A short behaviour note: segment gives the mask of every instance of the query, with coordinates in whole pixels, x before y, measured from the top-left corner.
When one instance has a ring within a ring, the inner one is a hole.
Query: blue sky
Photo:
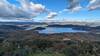
[[[100,19],[100,9],[96,9],[89,11],[86,7],[88,6],[89,2],[89,0],[81,0],[80,2],[80,6],[82,6],[82,9],[79,10],[74,12],[67,11],[63,11],[66,9],[67,9],[67,8],[69,4],[70,3],[66,0],[30,0],[30,2],[33,2],[35,4],[40,4],[44,6],[46,6],[44,7],[50,11],[49,13],[46,12],[40,13],[35,17],[30,17],[35,20],[35,21],[48,19],[46,16],[48,16],[50,12],[54,12],[58,14],[53,17],[49,19],[59,20],[65,19],[68,20],[89,20],[87,21],[91,20],[95,20],[93,21],[98,20]],[[15,0],[8,0],[9,3],[15,5],[16,7],[20,7],[21,6],[19,1]],[[10,18],[9,20],[11,20]]]
[[[78,12],[73,13],[65,12],[62,13],[55,17],[55,19],[58,19],[59,20],[64,18],[70,20],[70,19],[75,20],[96,20],[100,19],[100,10],[87,11],[85,8],[84,9]],[[57,12],[62,10],[66,8],[67,6],[67,0],[31,0],[36,3],[40,3],[44,5],[48,8],[54,11],[58,11]],[[83,7],[87,6],[89,2],[90,1],[83,0],[81,3],[81,4]],[[83,2],[84,2],[84,3],[83,4]]]

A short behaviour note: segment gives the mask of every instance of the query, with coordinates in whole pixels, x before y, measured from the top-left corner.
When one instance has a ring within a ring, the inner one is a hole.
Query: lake
[[[76,30],[71,28],[65,27],[46,27],[46,29],[42,30],[35,30],[38,31],[40,33],[48,34],[61,33],[68,33],[73,32],[71,33],[80,32],[85,32],[87,31],[80,30]]]

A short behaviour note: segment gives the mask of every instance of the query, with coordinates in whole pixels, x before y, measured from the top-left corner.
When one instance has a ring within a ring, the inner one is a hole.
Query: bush
[[[66,56],[78,56],[79,54],[78,48],[75,46],[69,46],[71,47],[66,47],[63,51],[63,52],[65,55]]]

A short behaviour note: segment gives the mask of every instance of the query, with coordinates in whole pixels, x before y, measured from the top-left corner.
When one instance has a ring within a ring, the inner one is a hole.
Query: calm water
[[[79,30],[75,30],[71,28],[66,28],[68,27],[64,28],[66,27],[47,27],[46,29],[42,30],[38,30],[39,33],[51,34],[56,33],[64,33],[68,32],[66,33],[71,32],[87,32],[85,31]]]

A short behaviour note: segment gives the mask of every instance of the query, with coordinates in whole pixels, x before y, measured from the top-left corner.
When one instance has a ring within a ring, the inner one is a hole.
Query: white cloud
[[[88,9],[91,10],[100,9],[100,0],[90,0],[90,2],[88,6]]]
[[[82,7],[80,5],[80,0],[68,0],[69,4],[67,8],[67,10],[72,12],[77,11],[79,11]]]
[[[79,5],[80,6],[77,6],[71,9],[71,12],[76,12],[80,10],[81,9],[83,8]]]
[[[49,19],[51,19],[55,17],[56,15],[57,17],[57,13],[55,12],[50,12],[46,18]]]
[[[18,1],[21,6],[19,7],[15,6],[17,5],[11,4],[6,0],[0,0],[0,18],[7,19],[11,19],[9,18],[14,19],[19,19],[17,20],[24,19],[22,20],[27,19],[33,19],[31,18],[35,17],[41,13],[47,12],[48,14],[46,18],[50,19],[55,17],[55,15],[56,17],[58,13],[60,13],[62,13],[66,11],[69,12],[67,11],[75,12],[80,10],[81,8],[82,10],[82,6],[80,5],[80,1],[82,0],[66,0],[70,3],[68,3],[68,7],[65,9],[61,11],[60,10],[57,14],[56,12],[53,12],[45,7],[44,5],[40,4],[36,4],[32,2],[31,2],[28,0],[17,0],[17,3]],[[89,0],[90,2],[88,6],[89,11],[90,10],[94,10],[100,8],[100,0]]]
[[[20,4],[22,6],[18,7],[16,5],[12,4],[11,4],[6,0],[0,0],[0,18],[6,19],[10,18],[8,19],[12,18],[10,19],[14,18],[15,20],[17,18],[30,19],[37,16],[39,14],[46,11],[44,10],[46,9],[45,6],[44,6],[41,4],[35,4],[31,2],[30,2],[27,0],[17,0]]]
[[[62,9],[64,10],[59,11],[59,13],[68,12],[70,10],[66,9]]]
[[[27,0],[18,0],[20,3],[23,9],[27,11],[28,10],[30,10],[34,12],[42,12],[46,9],[44,5],[40,4],[36,4],[32,2],[30,2]]]
[[[46,7],[40,4],[37,4],[31,3],[30,9],[31,9],[35,12],[41,12],[45,11],[46,8],[44,8]]]
[[[90,0],[90,4],[94,3],[95,2],[97,1],[95,0]]]

